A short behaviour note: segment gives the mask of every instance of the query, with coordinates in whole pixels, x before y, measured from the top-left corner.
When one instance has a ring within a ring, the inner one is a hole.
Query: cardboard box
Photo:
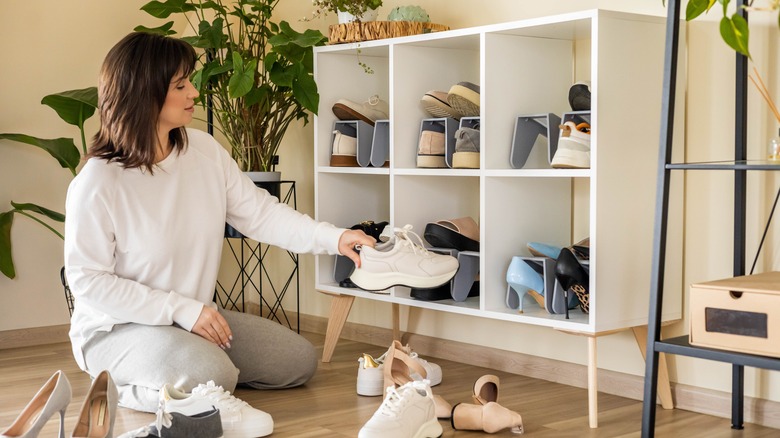
[[[692,285],[690,291],[690,345],[775,357],[780,357],[780,272],[768,272],[755,275],[737,277],[702,283]]]

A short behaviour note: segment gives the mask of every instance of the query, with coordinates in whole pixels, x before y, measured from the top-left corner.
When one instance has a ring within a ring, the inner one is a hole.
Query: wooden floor
[[[638,437],[641,423],[641,402],[601,393],[599,397],[599,429],[588,428],[587,390],[428,357],[443,368],[443,382],[433,390],[451,403],[470,402],[473,383],[480,376],[491,373],[501,378],[499,403],[522,414],[528,437]],[[381,397],[364,397],[356,395],[355,388],[358,358],[364,351],[378,357],[384,350],[379,347],[340,339],[332,363],[321,363],[317,375],[306,385],[297,389],[269,390],[236,389],[235,395],[255,407],[270,413],[275,421],[274,437],[356,437],[360,428],[371,416],[382,401]],[[64,370],[73,387],[73,399],[65,415],[66,436],[71,436],[82,401],[90,385],[88,376],[77,368],[68,343],[0,350],[0,432],[9,425],[46,380],[58,369]],[[750,424],[741,431],[730,430],[729,420],[680,410],[665,411],[659,408],[656,432],[657,437],[713,438],[728,437],[779,437],[780,431]],[[150,423],[154,415],[119,408],[113,436]],[[467,437],[484,435],[480,432],[454,431],[448,422],[442,421],[445,437]],[[40,437],[57,437],[58,421],[50,420]],[[306,337],[321,349],[324,339],[322,335],[305,333]],[[515,436],[507,429],[492,436]]]

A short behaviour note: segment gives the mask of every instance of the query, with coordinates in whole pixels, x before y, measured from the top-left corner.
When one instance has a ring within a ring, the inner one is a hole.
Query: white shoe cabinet
[[[428,222],[471,215],[480,225],[480,295],[461,302],[452,300],[429,302],[411,299],[409,288],[395,287],[387,295],[339,287],[333,278],[335,257],[318,255],[316,263],[316,290],[335,296],[324,357],[329,356],[355,297],[460,314],[537,325],[588,336],[592,341],[592,369],[595,374],[595,336],[647,325],[659,135],[665,18],[590,9],[569,14],[407,37],[315,48],[315,73],[320,93],[319,116],[315,118],[315,218],[348,227],[364,220],[387,220],[396,227],[411,224],[420,236]],[[562,315],[548,313],[527,296],[522,314],[505,306],[507,269],[513,255],[530,256],[525,244],[532,241],[566,246],[590,236],[590,314],[573,309],[568,320]],[[416,158],[420,121],[431,116],[423,110],[419,100],[429,90],[445,91],[462,80],[481,85],[481,153],[479,169],[417,169]],[[591,81],[591,169],[552,169],[549,164],[546,139],[540,135],[522,169],[514,169],[510,160],[515,122],[520,115],[570,112],[568,90],[575,81]],[[390,103],[389,167],[330,167],[331,132],[336,119],[330,108],[341,97],[362,103],[375,93]],[[663,320],[681,319],[681,207],[671,228]],[[375,73],[367,75],[358,62],[367,63]],[[681,195],[673,193],[671,205],[681,205]]]

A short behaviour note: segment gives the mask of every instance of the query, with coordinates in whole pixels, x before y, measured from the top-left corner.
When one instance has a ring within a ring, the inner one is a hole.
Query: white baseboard
[[[403,333],[403,342],[412,344],[415,351],[422,355],[444,359],[583,388],[587,388],[587,366],[481,346],[440,339],[412,333]],[[726,418],[731,417],[731,397],[729,393],[680,384],[672,383],[672,392],[676,408]],[[4,349],[64,342],[68,342],[69,324],[45,327],[0,331],[0,350]],[[600,369],[598,373],[598,391],[636,400],[643,400],[644,377]],[[756,398],[744,397],[744,422],[780,429],[780,403]],[[392,330],[372,326],[347,322],[341,334],[342,338],[383,347],[390,345],[392,338]],[[289,314],[290,320],[294,328],[298,322],[302,331],[325,334],[328,318],[302,314],[299,321],[294,314]],[[258,309],[249,307],[247,312],[257,314]]]

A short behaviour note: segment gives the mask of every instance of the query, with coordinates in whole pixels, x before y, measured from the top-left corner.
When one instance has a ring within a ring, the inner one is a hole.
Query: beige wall
[[[156,23],[137,9],[146,1],[64,0],[44,3],[21,0],[0,1],[0,50],[4,60],[0,69],[0,132],[21,132],[43,137],[76,136],[76,129],[63,124],[52,111],[38,103],[45,94],[94,85],[99,65],[108,49],[136,25]],[[688,65],[686,151],[689,160],[727,159],[731,148],[733,109],[733,56],[721,43],[712,23],[698,22],[689,27],[690,60]],[[62,262],[62,241],[25,218],[16,217],[13,235],[18,277],[15,281],[0,277],[0,331],[68,323],[58,272]],[[690,172],[686,178],[686,228],[685,283],[730,276],[730,203],[731,179],[721,175]],[[426,335],[484,345],[584,364],[587,356],[585,340],[543,328],[414,309],[401,312],[409,330]],[[459,28],[597,7],[664,16],[660,0],[531,2],[526,0],[420,0],[434,21]],[[70,175],[41,150],[0,140],[0,211],[5,210],[11,200],[38,203],[60,210]],[[291,131],[286,138],[281,166],[285,179],[297,180],[299,210],[313,213],[312,130],[309,126]],[[670,361],[673,381],[724,391],[730,390],[730,368],[726,365],[674,356]],[[641,376],[645,366],[631,335],[619,334],[599,339],[599,367]],[[771,90],[778,90],[777,29],[767,19],[762,32],[760,18],[753,18],[753,52],[756,64]],[[778,182],[773,176],[764,174],[750,177],[757,194],[752,195],[749,212],[748,249],[751,261]],[[751,87],[751,158],[762,156],[765,142],[779,126]],[[313,291],[313,257],[303,255],[301,275],[302,313],[327,316],[330,299]],[[746,394],[780,401],[780,380],[775,373],[747,369]],[[330,16],[304,25],[297,20],[311,13],[310,0],[285,0],[278,6],[277,15],[298,27],[317,27],[324,31],[335,18]],[[349,321],[390,327],[389,305],[357,299]],[[778,232],[771,232],[758,271],[778,269]],[[687,333],[684,322],[668,328],[671,334]],[[380,14],[403,2],[387,0]],[[637,135],[642,135],[642,121],[636,121]]]

